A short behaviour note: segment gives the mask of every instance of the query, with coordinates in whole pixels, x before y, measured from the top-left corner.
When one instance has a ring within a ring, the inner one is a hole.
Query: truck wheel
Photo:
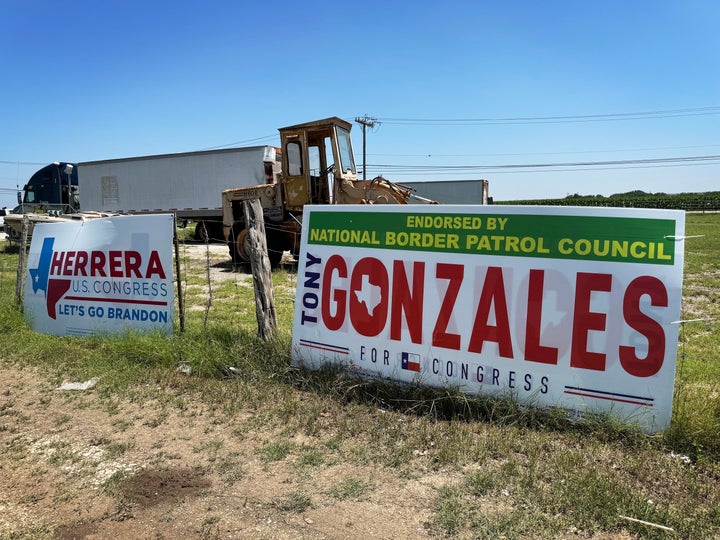
[[[209,242],[209,236],[208,229],[204,221],[199,221],[196,226],[194,236],[195,240],[205,242]]]
[[[250,254],[247,243],[247,231],[243,223],[234,223],[232,231],[232,237],[229,243],[230,256],[235,264],[246,263],[250,263]],[[268,258],[272,267],[277,267],[282,259],[283,251],[274,240],[273,235],[268,235],[266,229],[266,241],[268,254]]]
[[[244,223],[235,223],[232,228],[232,235],[228,243],[231,257],[235,264],[245,263],[249,262],[249,256],[245,246],[245,244],[247,237],[247,231],[245,228]]]

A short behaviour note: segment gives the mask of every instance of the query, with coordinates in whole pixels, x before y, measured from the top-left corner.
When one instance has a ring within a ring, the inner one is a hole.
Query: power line
[[[552,169],[554,168],[530,170],[493,170],[491,169],[483,170],[481,174],[485,176],[487,175],[522,174],[549,173],[579,172],[596,170],[603,171],[626,170],[666,168],[689,167],[712,166],[718,164],[712,163],[693,163],[691,164],[672,164],[650,165],[626,166],[612,166],[600,168],[586,167]],[[391,175],[404,177],[417,176],[422,176],[426,177],[431,173],[425,172],[407,172],[393,171]],[[467,174],[478,174],[478,171],[471,171],[466,173],[462,171],[450,171],[448,172],[432,172],[433,177],[441,177],[450,175]]]
[[[389,171],[395,174],[441,173],[480,172],[524,171],[526,172],[545,171],[549,169],[562,170],[588,170],[596,168],[601,168],[605,169],[613,167],[639,168],[653,166],[679,166],[702,165],[715,165],[720,164],[720,155],[709,155],[707,156],[696,156],[600,161],[590,161],[550,163],[508,164],[476,165],[414,165],[372,164],[368,165],[368,169],[380,171]]]
[[[233,142],[231,143],[216,146],[200,149],[203,150],[211,150],[224,148],[247,144],[248,143],[267,141],[275,141],[279,140],[277,132],[275,134]],[[340,117],[348,122],[352,122],[352,117],[346,116]],[[368,118],[366,114],[365,118]]]
[[[48,163],[44,162],[36,162],[16,161],[4,160],[0,160],[0,164],[15,165],[45,165]]]
[[[428,158],[445,157],[480,157],[487,156],[491,157],[514,156],[556,155],[567,154],[615,153],[620,152],[634,152],[647,151],[693,149],[702,148],[715,148],[720,147],[720,144],[712,144],[708,145],[678,146],[656,147],[633,148],[613,149],[589,150],[568,151],[546,152],[520,152],[465,154],[437,154],[433,153],[413,154],[404,154],[368,153],[368,156],[418,157]]]
[[[568,123],[620,121],[680,117],[699,116],[720,114],[720,106],[704,107],[621,113],[581,115],[533,117],[497,117],[475,118],[444,118],[440,119],[422,118],[397,118],[389,117],[377,118],[385,124],[396,125],[506,125]]]
[[[710,166],[717,165],[717,163],[682,163],[680,164],[668,164],[625,166],[610,166],[597,169],[590,167],[583,168],[583,167],[576,168],[554,169],[533,170],[529,171],[510,170],[494,171],[489,171],[492,175],[503,174],[534,173],[561,172],[573,172],[597,170],[603,171],[620,170],[645,169],[666,168],[689,167]]]
[[[278,138],[276,134],[268,135],[261,137],[239,141],[222,145],[204,148],[203,150],[212,150],[219,149],[241,145],[256,142],[267,141]]]

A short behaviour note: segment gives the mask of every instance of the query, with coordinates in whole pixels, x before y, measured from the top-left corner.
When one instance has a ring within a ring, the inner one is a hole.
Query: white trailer
[[[201,237],[207,235],[214,239],[222,239],[222,191],[231,188],[275,183],[280,169],[280,159],[276,148],[269,146],[251,147],[136,157],[78,163],[78,190],[81,210],[135,214],[160,213],[175,213],[179,219],[198,221],[196,236]]]
[[[471,179],[469,180],[427,181],[413,182],[402,182],[402,186],[407,186],[414,189],[416,194],[422,197],[432,199],[441,204],[480,204],[484,205],[491,204],[492,200],[489,196],[489,184],[488,180],[480,179]]]

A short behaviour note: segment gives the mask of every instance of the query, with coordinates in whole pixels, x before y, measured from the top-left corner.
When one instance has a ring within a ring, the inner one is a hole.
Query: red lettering
[[[140,267],[142,260],[140,253],[136,251],[126,251],[124,255],[125,277],[129,278],[133,276],[139,278],[143,277],[140,271]],[[148,278],[150,268],[148,268]]]
[[[73,275],[73,264],[75,257],[75,251],[70,251],[65,253],[65,260],[63,266],[62,275],[68,276]]]
[[[481,353],[484,341],[492,341],[497,343],[500,356],[512,359],[513,354],[502,268],[498,267],[488,267],[485,280],[479,301],[468,350],[472,352]],[[488,324],[491,307],[495,309],[495,326]]]
[[[53,252],[49,271],[51,275],[105,277],[109,276],[115,278],[144,278],[149,279],[155,276],[165,280],[166,276],[158,251],[150,252],[147,266],[143,276],[143,258],[141,253],[133,250],[129,251],[111,250],[106,253],[102,251],[79,251]]]
[[[73,275],[78,275],[87,276],[87,272],[88,254],[86,251],[78,251],[76,254],[76,259],[74,271]]]
[[[393,260],[391,286],[388,270],[381,260],[371,257],[361,258],[350,271],[345,258],[333,254],[327,261],[322,273],[320,305],[323,323],[328,330],[336,331],[345,326],[347,316],[354,331],[363,336],[374,337],[381,334],[389,321],[389,338],[396,341],[407,339],[416,344],[423,343],[423,320],[426,262]],[[663,282],[655,277],[641,276],[631,282],[624,293],[622,311],[625,324],[648,340],[647,354],[641,359],[635,346],[621,345],[618,350],[620,364],[628,374],[637,377],[649,377],[659,372],[663,365],[666,345],[666,335],[660,323],[641,311],[641,304],[647,294],[652,307],[668,307],[668,293]],[[580,272],[576,275],[573,318],[570,340],[570,368],[605,371],[607,361],[606,350],[595,352],[589,350],[590,332],[606,332],[609,313],[605,311],[591,311],[594,295],[612,292],[613,276],[609,274]],[[503,267],[488,267],[484,277],[469,338],[467,352],[482,354],[486,342],[496,342],[499,357],[513,359],[513,347]],[[524,360],[557,366],[559,359],[559,347],[542,344],[543,301],[545,290],[545,269],[530,269],[528,279],[527,306],[525,326]],[[436,263],[435,279],[448,281],[432,332],[432,346],[460,351],[462,334],[449,331],[464,278],[465,266],[460,264]],[[125,259],[126,272],[136,275],[140,270],[140,254],[128,252]],[[87,258],[78,251],[76,268]],[[63,264],[63,258],[57,255],[53,262],[57,267]],[[346,280],[343,286],[334,286],[337,280]],[[98,270],[93,252],[92,269]],[[621,308],[612,306],[612,313]]]
[[[122,252],[115,250],[108,251],[109,261],[109,271],[110,277],[118,278],[123,277],[122,266]]]
[[[606,323],[606,313],[590,312],[590,305],[592,292],[611,292],[612,276],[608,274],[586,273],[578,273],[576,279],[575,303],[573,321],[570,367],[601,371],[605,370],[606,354],[587,351],[587,342],[589,331],[604,331]]]
[[[90,276],[96,276],[107,277],[104,268],[106,260],[104,252],[98,251],[91,252],[90,271]]]
[[[436,278],[449,280],[448,286],[444,296],[440,310],[433,330],[432,341],[433,346],[441,347],[454,350],[460,350],[460,335],[446,331],[453,312],[454,306],[463,280],[464,272],[464,265],[439,263],[436,266]]]
[[[54,252],[53,251],[49,275],[61,275],[62,268],[65,254],[64,252]]]
[[[424,289],[424,273],[425,263],[419,261],[413,262],[412,295],[410,291],[404,262],[395,260],[393,266],[392,299],[390,331],[390,339],[400,341],[402,337],[402,316],[404,312],[411,341],[418,344],[422,342],[422,324]]]
[[[148,265],[146,273],[145,278],[150,278],[154,275],[156,275],[162,279],[165,279],[166,275],[160,259],[159,255],[157,251],[152,251],[150,254]]]
[[[624,318],[628,325],[636,331],[645,336],[648,341],[648,352],[644,359],[638,358],[635,347],[625,346],[619,346],[619,360],[626,372],[637,377],[648,377],[656,374],[660,369],[664,361],[665,347],[665,334],[662,327],[658,322],[641,312],[639,304],[642,296],[646,294],[650,296],[651,306],[668,307],[668,293],[663,283],[657,278],[650,276],[640,276],[632,281],[627,287],[623,301],[623,312]]]
[[[541,319],[543,303],[544,271],[540,270],[531,269],[529,277],[528,302],[528,307],[526,323],[525,356],[525,360],[538,362],[548,364],[557,364],[558,356],[558,348],[545,346],[540,344],[541,332]]]
[[[370,337],[377,336],[384,328],[387,318],[389,301],[388,296],[388,275],[385,267],[379,259],[367,257],[358,261],[353,269],[351,278],[349,307],[350,321],[357,332],[364,336]],[[379,287],[380,299],[374,304],[374,287]]]
[[[341,328],[344,322],[346,309],[347,295],[346,291],[339,289],[335,289],[331,291],[333,276],[335,272],[339,278],[347,278],[348,273],[345,261],[340,255],[332,255],[327,261],[323,272],[321,313],[324,325],[330,330],[337,330]],[[335,311],[335,315],[331,311],[331,298],[334,303]]]

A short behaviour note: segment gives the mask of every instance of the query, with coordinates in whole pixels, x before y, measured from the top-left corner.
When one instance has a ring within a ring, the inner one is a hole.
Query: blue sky
[[[276,128],[330,116],[349,119],[366,114],[382,122],[368,133],[368,171],[399,182],[488,177],[492,196],[499,200],[564,196],[573,193],[608,195],[635,189],[657,192],[720,190],[720,157],[702,161],[630,164],[625,161],[720,155],[720,3],[713,0],[592,2],[562,1],[332,2],[201,2],[4,0],[0,22],[0,60],[4,75],[0,88],[0,205],[14,206],[13,189],[43,165],[55,161],[83,161],[278,142]],[[577,165],[536,168],[494,166],[601,162],[622,161],[614,166]],[[353,130],[356,158],[361,163],[361,129]],[[486,120],[477,122],[416,122],[420,120]],[[650,115],[629,113],[676,111]],[[414,120],[404,124],[391,119]]]

